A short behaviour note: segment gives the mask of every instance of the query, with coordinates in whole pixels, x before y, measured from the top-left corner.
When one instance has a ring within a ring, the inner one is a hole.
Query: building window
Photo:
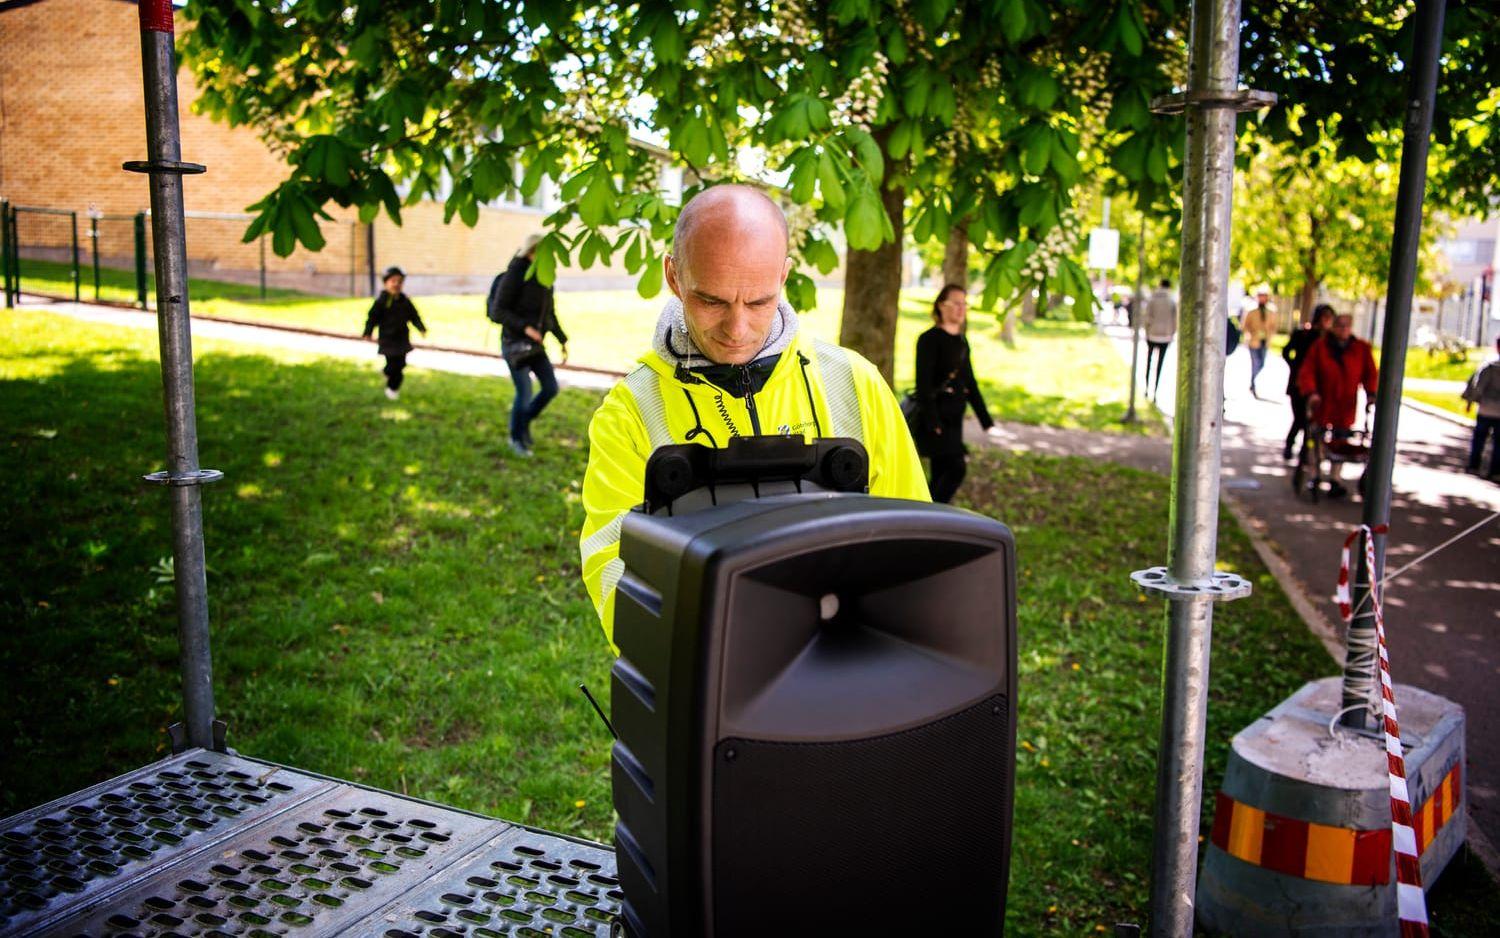
[[[671,204],[680,204],[683,186],[683,171],[681,167],[663,165],[659,174],[659,182],[658,186],[662,193],[664,200]]]
[[[553,185],[550,177],[544,176],[536,190],[530,196],[522,196],[521,185],[525,175],[525,167],[518,161],[513,161],[513,185],[491,204],[498,207],[544,211],[550,210],[553,203]]]

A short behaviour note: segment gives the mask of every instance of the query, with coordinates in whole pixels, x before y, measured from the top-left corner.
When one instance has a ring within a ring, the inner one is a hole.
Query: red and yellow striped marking
[[[1389,825],[1375,830],[1357,830],[1330,826],[1274,814],[1234,800],[1220,791],[1217,800],[1210,840],[1213,844],[1233,856],[1263,868],[1306,879],[1339,884],[1382,885],[1389,882],[1393,835]],[[1456,763],[1419,809],[1414,812],[1414,826],[1419,854],[1425,850],[1458,808],[1461,785],[1460,767]]]

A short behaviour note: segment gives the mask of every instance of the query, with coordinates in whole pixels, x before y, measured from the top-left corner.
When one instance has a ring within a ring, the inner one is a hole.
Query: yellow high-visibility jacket
[[[642,502],[647,458],[659,446],[689,442],[722,447],[730,436],[798,434],[809,440],[819,437],[850,437],[860,440],[868,451],[870,495],[931,501],[922,465],[894,395],[874,366],[856,353],[799,333],[778,361],[763,388],[748,400],[702,380],[683,382],[654,351],[640,358],[641,365],[611,389],[589,424],[590,453],[581,496],[587,515],[580,538],[583,579],[612,647],[614,592],[624,566],[618,555],[622,520],[628,511]]]

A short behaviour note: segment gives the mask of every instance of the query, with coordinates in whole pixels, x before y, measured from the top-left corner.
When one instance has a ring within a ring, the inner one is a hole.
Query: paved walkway
[[[1500,519],[1496,519],[1389,583],[1386,599],[1388,638],[1394,679],[1444,695],[1466,707],[1470,817],[1488,844],[1479,845],[1493,868],[1500,839],[1500,588]],[[1226,502],[1284,563],[1272,565],[1307,617],[1314,630],[1337,647],[1337,610],[1331,600],[1342,540],[1360,521],[1359,499],[1310,504],[1296,499],[1290,485],[1291,466],[1280,458],[1290,420],[1285,363],[1271,355],[1258,381],[1259,401],[1249,395],[1249,355],[1240,350],[1227,361],[1222,479]],[[1399,421],[1387,569],[1395,570],[1458,533],[1500,511],[1500,486],[1463,473],[1470,434],[1468,427],[1404,406]],[[1171,465],[1170,440],[1004,425],[993,439],[1001,445],[1043,452],[1092,456],[1164,473]],[[1177,347],[1170,348],[1162,384],[1162,410],[1171,417]],[[1109,329],[1125,363],[1130,359],[1128,332]]]
[[[355,359],[369,363],[374,372],[383,365],[373,342],[305,332],[293,329],[217,321],[195,317],[192,326],[193,338],[225,339],[245,344],[289,349],[334,357]],[[479,376],[494,376],[509,379],[509,373],[502,359],[495,355],[436,350],[418,347],[408,357],[408,367]],[[23,309],[35,309],[62,314],[86,321],[137,328],[157,329],[156,313],[124,308],[61,302],[30,302],[23,303]],[[556,372],[560,385],[606,390],[614,384],[618,375],[558,366]]]

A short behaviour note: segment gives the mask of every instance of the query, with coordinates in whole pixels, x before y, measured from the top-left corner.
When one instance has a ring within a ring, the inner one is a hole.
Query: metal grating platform
[[[394,938],[470,936],[606,936],[612,934],[620,900],[612,853],[608,848],[236,756],[194,750],[0,822],[0,935],[112,936],[139,938],[194,936],[370,935]]]

